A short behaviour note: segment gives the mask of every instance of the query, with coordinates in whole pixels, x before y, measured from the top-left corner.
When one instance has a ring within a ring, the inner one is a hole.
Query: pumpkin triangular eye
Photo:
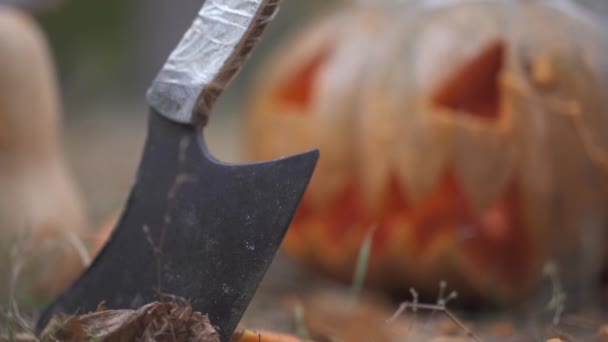
[[[432,97],[432,104],[448,109],[456,115],[466,115],[487,120],[497,120],[500,114],[499,109],[501,94],[499,84],[499,77],[504,64],[504,53],[505,47],[502,42],[496,41],[485,47],[479,54],[457,69],[455,73],[442,84]]]
[[[327,62],[329,55],[329,49],[323,49],[303,64],[301,68],[292,74],[281,86],[278,93],[278,100],[284,105],[301,110],[305,110],[309,108],[314,95],[315,81],[323,65]]]

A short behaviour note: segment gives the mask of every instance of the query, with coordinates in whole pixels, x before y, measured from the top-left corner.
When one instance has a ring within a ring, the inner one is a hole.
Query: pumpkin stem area
[[[498,120],[500,113],[499,108],[501,97],[499,82],[500,73],[503,67],[505,47],[503,42],[495,41],[487,46],[476,56],[463,65],[437,89],[431,101],[434,105],[449,109],[454,115],[466,115],[485,120]]]

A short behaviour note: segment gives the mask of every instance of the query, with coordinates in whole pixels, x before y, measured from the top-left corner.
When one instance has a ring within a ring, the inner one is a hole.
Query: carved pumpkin
[[[538,283],[543,265],[549,257],[576,263],[584,256],[590,269],[600,264],[606,213],[608,162],[608,61],[608,38],[601,27],[582,10],[568,3],[488,1],[459,1],[432,6],[422,1],[384,8],[359,8],[334,14],[307,26],[271,58],[255,86],[247,122],[251,159],[263,160],[317,147],[321,150],[320,162],[283,245],[286,252],[311,267],[350,282],[362,242],[370,230],[373,234],[366,284],[391,291],[412,288],[433,293],[442,279],[466,295],[500,301],[526,296]],[[591,240],[594,246],[581,244],[582,240]],[[592,277],[598,270],[586,269]]]

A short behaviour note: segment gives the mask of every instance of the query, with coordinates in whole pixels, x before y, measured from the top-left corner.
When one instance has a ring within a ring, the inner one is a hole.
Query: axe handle
[[[148,103],[162,115],[175,122],[202,125],[206,123],[213,106],[219,96],[232,80],[245,63],[266,27],[277,11],[280,0],[207,0],[194,21],[155,79],[147,94]]]

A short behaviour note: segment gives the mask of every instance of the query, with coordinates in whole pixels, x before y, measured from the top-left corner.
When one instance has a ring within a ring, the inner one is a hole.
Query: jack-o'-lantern
[[[368,233],[373,237],[366,284],[390,290],[414,288],[430,293],[443,279],[465,295],[498,302],[525,297],[539,283],[542,267],[550,258],[565,262],[563,272],[574,270],[597,276],[606,219],[608,152],[608,36],[591,14],[567,1],[484,1],[409,2],[391,6],[362,7],[332,15],[309,25],[273,56],[255,84],[247,124],[251,159],[262,160],[320,147],[321,159],[283,245],[287,253],[310,266],[348,282],[352,277],[361,245]]]

